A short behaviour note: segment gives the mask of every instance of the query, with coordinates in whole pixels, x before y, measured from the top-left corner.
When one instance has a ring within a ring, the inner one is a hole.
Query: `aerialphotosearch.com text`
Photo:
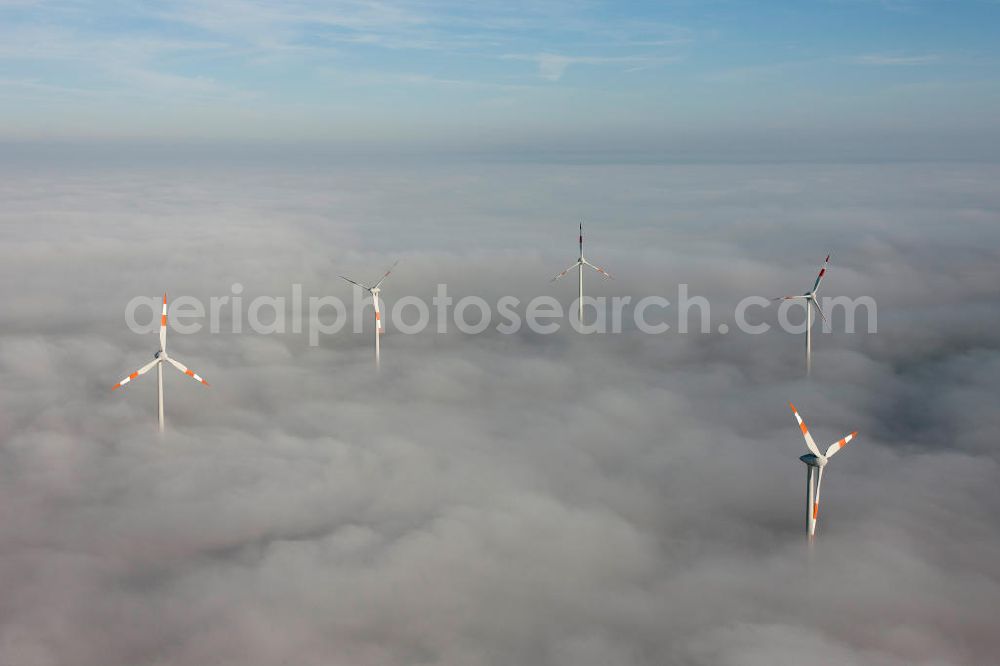
[[[706,297],[689,294],[688,284],[681,283],[673,300],[657,295],[642,296],[583,297],[583,321],[579,315],[579,298],[566,308],[555,296],[539,295],[525,302],[515,296],[501,296],[492,304],[480,296],[468,295],[455,299],[444,284],[438,284],[430,303],[416,296],[403,296],[388,303],[380,297],[380,315],[384,328],[410,335],[424,332],[432,326],[437,333],[447,333],[452,326],[463,334],[477,335],[492,327],[501,334],[517,334],[524,327],[539,335],[555,334],[567,324],[580,334],[606,334],[634,330],[655,336],[672,331],[680,333],[729,333],[731,328],[727,322],[712,324],[711,305]],[[292,284],[289,296],[260,295],[246,299],[241,283],[233,283],[229,294],[209,297],[207,303],[188,294],[170,298],[168,326],[178,334],[193,334],[208,329],[210,333],[307,334],[310,346],[318,346],[322,336],[339,334],[350,320],[354,334],[362,333],[374,317],[371,295],[355,287],[349,308],[339,296],[304,296],[301,283]],[[831,319],[843,320],[844,333],[854,333],[859,311],[863,311],[868,334],[877,332],[877,305],[872,297],[819,297],[826,319],[822,321],[823,332],[832,332]],[[732,324],[742,333],[754,335],[766,333],[773,326],[761,320],[772,300],[761,296],[747,296],[738,302],[732,312]],[[160,326],[161,298],[136,296],[125,305],[126,324],[134,333],[147,334]],[[777,308],[777,326],[788,333],[803,333],[806,328],[801,301],[780,301]]]

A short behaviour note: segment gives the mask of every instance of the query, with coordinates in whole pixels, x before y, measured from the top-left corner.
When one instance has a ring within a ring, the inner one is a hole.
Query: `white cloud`
[[[646,665],[791,664],[807,651],[819,663],[876,665],[990,663],[996,647],[998,456],[1000,357],[997,347],[1000,168],[985,164],[818,165],[434,164],[287,164],[273,158],[245,167],[202,159],[152,166],[151,153],[104,167],[58,159],[45,168],[23,168],[6,152],[0,186],[0,561],[0,664],[325,666]],[[245,284],[244,307],[257,294],[282,295],[298,280],[309,294],[349,294],[336,273],[379,273],[390,257],[403,257],[383,293],[388,303],[448,281],[452,295],[551,294],[568,304],[575,287],[547,281],[575,252],[575,220],[586,214],[588,251],[616,273],[616,282],[589,282],[588,293],[660,293],[685,280],[724,317],[734,297],[806,288],[825,252],[835,252],[826,294],[874,294],[881,305],[878,336],[819,335],[812,382],[802,381],[801,341],[791,336],[495,336],[385,335],[381,377],[372,373],[370,320],[363,336],[344,331],[309,349],[303,336],[172,335],[170,348],[213,384],[208,390],[173,372],[164,377],[168,434],[155,437],[155,377],[144,377],[113,395],[109,386],[152,354],[157,338],[128,333],[122,307],[135,294],[226,295],[235,279]],[[792,398],[823,443],[855,427],[861,436],[827,468],[817,546],[808,560],[803,537],[803,440],[786,405]]]

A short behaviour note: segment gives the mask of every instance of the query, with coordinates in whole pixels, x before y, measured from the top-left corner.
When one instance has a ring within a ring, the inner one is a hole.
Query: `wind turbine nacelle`
[[[819,467],[821,466],[818,458],[814,454],[811,453],[800,456],[800,460],[809,466],[814,467]]]

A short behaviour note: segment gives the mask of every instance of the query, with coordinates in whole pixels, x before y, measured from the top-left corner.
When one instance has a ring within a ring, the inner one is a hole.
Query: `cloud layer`
[[[288,167],[213,163],[189,168],[3,166],[0,261],[0,662],[23,666],[149,664],[447,664],[795,664],[811,652],[820,664],[985,664],[998,647],[993,610],[1000,591],[996,434],[998,382],[998,168],[980,165],[780,165],[706,166],[499,164]],[[440,281],[455,295],[555,295],[569,304],[574,286],[546,281],[575,257],[575,223],[587,221],[588,254],[617,275],[614,283],[589,282],[593,295],[673,295],[680,281],[711,300],[713,321],[732,322],[732,306],[746,294],[773,295],[807,289],[824,254],[834,252],[826,294],[871,295],[879,304],[878,335],[819,335],[812,383],[802,380],[801,338],[775,331],[765,336],[627,333],[615,336],[386,334],[381,376],[372,372],[370,336],[342,332],[311,349],[304,335],[170,334],[170,350],[213,384],[208,390],[173,372],[165,375],[168,433],[155,437],[155,378],[149,374],[113,395],[109,386],[152,356],[156,336],[133,336],[124,325],[123,306],[134,295],[225,296],[240,281],[245,297],[286,294],[299,281],[308,295],[350,294],[337,273],[375,277],[395,258],[402,259],[383,296],[430,295]],[[794,400],[822,444],[857,428],[861,436],[828,467],[816,546],[808,552],[803,540],[803,443],[785,402]]]

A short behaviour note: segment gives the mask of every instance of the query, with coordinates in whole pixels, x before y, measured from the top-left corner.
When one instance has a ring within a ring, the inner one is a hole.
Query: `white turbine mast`
[[[207,382],[200,376],[175,359],[169,356],[166,351],[167,303],[167,296],[164,292],[163,299],[159,337],[160,347],[158,351],[154,353],[154,357],[152,361],[131,374],[112,387],[112,391],[120,388],[139,376],[144,374],[155,366],[157,368],[158,382],[157,398],[158,406],[158,429],[161,434],[164,430],[163,376],[162,369],[164,363],[169,363],[182,373],[191,377],[202,384],[208,386]]]
[[[828,269],[830,260],[830,255],[828,254],[819,272],[813,287],[811,290],[801,295],[794,295],[772,298],[771,301],[788,300],[804,300],[806,307],[806,373],[808,377],[811,373],[811,346],[812,308],[816,308],[824,322],[827,321],[816,297],[820,285]]]
[[[823,475],[823,470],[831,457],[858,435],[857,431],[852,432],[829,446],[825,454],[821,453],[802,418],[794,405],[788,403],[798,423],[810,453],[800,456],[800,460],[807,465],[807,476],[806,497],[807,501],[806,526],[810,540],[814,537],[817,523],[821,483]]]
[[[585,265],[597,271],[603,278],[610,279],[614,277],[602,268],[595,265],[586,260],[583,250],[583,240],[582,223],[579,224],[579,257],[577,261],[552,279],[552,283],[563,277],[574,268],[579,268],[579,275],[578,277],[579,289],[578,314],[581,325],[583,321],[583,275]]]
[[[374,312],[375,316],[375,359],[376,369],[380,369],[380,335],[384,332],[379,301],[379,296],[381,289],[381,285],[390,274],[398,263],[398,259],[382,276],[378,281],[371,285],[362,284],[342,275],[340,277],[350,283],[370,293],[373,299]]]

